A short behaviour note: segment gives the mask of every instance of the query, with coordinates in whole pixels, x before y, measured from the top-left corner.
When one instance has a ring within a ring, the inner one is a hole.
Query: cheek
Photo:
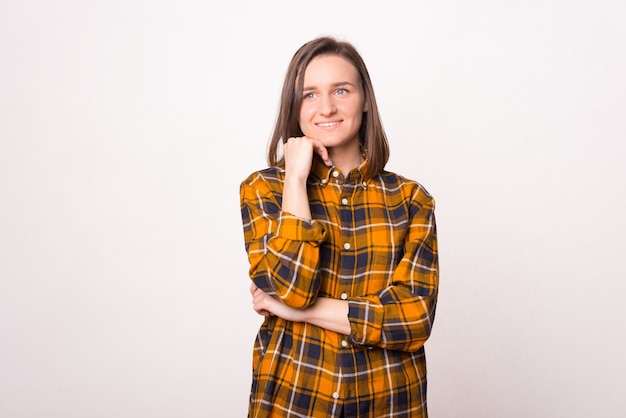
[[[300,109],[300,115],[299,113],[300,119],[305,119],[312,114],[312,110],[310,106],[302,105]]]
[[[310,110],[303,107],[300,111],[299,116],[299,123],[301,127],[310,123],[312,115],[312,113]]]
[[[343,104],[338,108],[342,114],[351,116],[352,118],[356,120],[361,118],[363,113],[363,107],[364,105],[354,101],[347,103]]]
[[[354,124],[360,127],[360,126],[362,123],[363,115],[363,111],[362,113],[361,109],[358,109],[354,111]]]

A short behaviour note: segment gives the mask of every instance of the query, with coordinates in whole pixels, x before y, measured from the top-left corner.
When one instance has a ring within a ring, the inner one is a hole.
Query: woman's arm
[[[312,219],[307,191],[307,181],[311,168],[314,153],[319,155],[327,166],[331,164],[327,150],[320,141],[304,137],[290,138],[284,145],[285,173],[284,189],[282,199],[282,210],[293,214],[301,218],[310,220]]]
[[[388,286],[374,293],[349,298],[349,318],[351,326],[351,340],[354,344],[406,351],[417,351],[430,336],[435,315],[438,293],[439,271],[438,262],[437,237],[434,212],[434,200],[420,187],[411,199],[410,222],[404,244],[404,255],[394,269]]]
[[[318,273],[319,259],[319,246],[326,238],[326,232],[321,223],[311,220],[306,181],[310,170],[314,151],[327,163],[331,164],[325,147],[317,141],[306,138],[291,138],[285,146],[285,162],[286,166],[284,174],[278,169],[272,169],[254,174],[243,182],[240,189],[241,209],[246,249],[250,265],[250,276],[256,286],[279,299],[285,304],[297,308],[306,308],[315,301],[320,286]]]
[[[342,300],[327,298],[318,298],[313,305],[305,309],[298,309],[292,308],[271,297],[261,289],[252,284],[250,290],[253,297],[253,306],[256,312],[264,316],[274,315],[286,320],[297,322],[304,322],[312,324],[331,331],[346,335],[350,334],[350,323],[348,319],[348,302]]]
[[[290,213],[280,210],[280,195],[282,191],[281,173],[276,169],[253,174],[241,184],[241,212],[244,232],[245,246],[250,265],[249,272],[250,277],[257,286],[292,307],[304,308],[312,304],[316,297],[320,286],[318,270],[319,266],[319,246],[326,238],[326,231],[321,223],[300,218]]]

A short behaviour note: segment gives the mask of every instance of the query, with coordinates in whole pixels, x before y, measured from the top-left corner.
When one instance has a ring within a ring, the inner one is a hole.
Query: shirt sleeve
[[[410,225],[404,244],[404,254],[392,275],[391,285],[374,294],[354,298],[350,300],[348,317],[351,325],[351,340],[355,344],[407,351],[415,351],[421,348],[430,335],[435,313],[438,291],[438,256],[436,226],[434,212],[434,200],[428,195],[422,194],[411,201]]]
[[[281,210],[279,199],[266,181],[257,179],[253,184],[242,182],[240,190],[240,200],[246,250],[250,264],[250,277],[259,288],[280,300],[288,306],[301,309],[310,306],[315,300],[320,287],[319,270],[319,244],[325,240],[326,232],[322,224],[318,221],[307,220]]]

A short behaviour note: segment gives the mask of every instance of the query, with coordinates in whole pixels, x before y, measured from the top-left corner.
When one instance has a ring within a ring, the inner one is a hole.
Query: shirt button
[[[347,250],[351,248],[351,247],[350,243],[344,243],[343,247]]]
[[[339,394],[338,392],[334,392],[332,395],[332,396],[334,399],[338,399],[339,398]]]
[[[333,171],[332,175],[334,176],[332,177],[336,177],[335,178],[339,176],[339,171]]]
[[[367,182],[363,181],[362,184],[362,185],[365,189],[367,186]]]
[[[321,182],[322,184],[326,184],[327,182],[327,178],[326,180],[325,178],[321,180]]]
[[[342,294],[341,292],[340,298],[343,300],[347,300],[348,296],[347,293],[343,292]]]
[[[348,341],[346,340],[342,340],[341,343],[342,347],[344,347],[344,348],[348,346]]]
[[[348,204],[348,200],[347,198],[343,198],[341,202],[342,202],[343,205],[347,205]]]

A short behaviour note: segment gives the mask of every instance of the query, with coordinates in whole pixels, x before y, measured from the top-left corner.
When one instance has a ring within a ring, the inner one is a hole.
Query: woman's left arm
[[[437,301],[439,277],[437,236],[434,209],[434,200],[420,187],[411,201],[410,225],[405,240],[403,257],[395,268],[391,277],[391,284],[374,294],[355,297],[348,300],[349,306],[348,317],[351,328],[350,336],[353,344],[405,351],[415,351],[421,348],[430,335],[434,319]]]
[[[328,330],[347,335],[350,334],[351,329],[348,317],[348,302],[343,300],[320,297],[312,305],[305,309],[298,309],[288,306],[264,292],[253,283],[249,289],[253,297],[253,306],[256,312],[264,316],[274,315],[286,320],[297,322],[306,322]]]

